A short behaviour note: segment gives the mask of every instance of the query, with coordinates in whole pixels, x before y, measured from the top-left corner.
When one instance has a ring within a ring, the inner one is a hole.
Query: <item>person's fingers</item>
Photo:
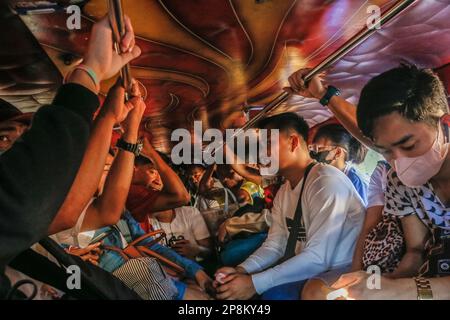
[[[313,69],[311,68],[302,68],[304,69],[299,69],[301,70],[297,71],[301,78],[302,78],[308,74]]]
[[[96,249],[99,249],[99,247],[101,244],[102,243],[98,242],[94,244],[92,244],[87,246],[86,249],[89,249],[87,250],[92,251]]]
[[[216,295],[216,298],[220,300],[225,300],[229,299],[232,295],[232,292],[228,291],[221,293]]]
[[[83,254],[82,258],[84,261],[91,260],[97,260],[98,258],[98,257],[92,254],[89,253],[84,255]]]
[[[189,244],[189,241],[186,242],[185,240],[179,240],[181,241],[177,241],[174,245],[175,248],[181,248],[179,249],[183,248]]]
[[[101,249],[99,248],[94,248],[89,251],[93,254],[99,255],[101,253]]]
[[[122,65],[124,65],[128,63],[141,55],[141,49],[137,45],[132,48],[131,52],[126,52],[120,55],[120,56],[122,60]]]
[[[94,265],[96,266],[100,265],[99,264],[97,260],[89,259],[89,262]]]
[[[140,98],[135,97],[125,102],[125,107],[127,112],[129,112],[135,108],[138,104],[138,102],[136,100]]]
[[[221,273],[225,275],[232,274],[236,273],[236,269],[231,267],[221,267],[223,268],[219,268],[215,273],[215,277],[216,276]]]
[[[230,286],[232,285],[229,284],[224,284],[220,285],[220,286],[216,288],[217,293],[221,294],[222,293],[226,292],[226,291],[230,290]]]
[[[298,86],[295,74],[291,75],[288,79],[288,83],[289,81],[290,86],[294,91],[298,89]]]
[[[340,276],[340,278],[330,287],[334,289],[339,289],[347,286],[357,281],[358,280],[357,273],[350,273]]]
[[[134,79],[132,81],[131,91],[131,95],[135,97],[141,97],[142,95],[139,87],[139,83]]]
[[[134,46],[134,31],[132,26],[131,21],[128,16],[125,15],[124,19],[125,25],[125,35],[122,37],[121,42],[121,50],[123,53],[128,52],[130,52]]]
[[[222,279],[222,283],[225,284],[229,283],[235,279],[238,275],[237,273],[233,273],[235,274],[230,274],[226,276],[223,278]]]
[[[294,90],[290,87],[284,87],[283,90],[290,94],[293,94],[294,92]]]
[[[104,103],[105,104],[112,103],[110,102],[118,100],[120,101],[124,101],[125,99],[125,90],[122,84],[122,80],[119,76],[115,83],[109,90]]]

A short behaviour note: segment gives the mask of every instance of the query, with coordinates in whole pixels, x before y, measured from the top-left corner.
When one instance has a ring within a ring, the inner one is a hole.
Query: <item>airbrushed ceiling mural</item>
[[[162,151],[170,148],[170,133],[172,129],[182,127],[191,128],[194,120],[202,120],[205,128],[209,126],[223,128],[240,126],[245,122],[244,111],[249,106],[260,107],[278,95],[286,84],[288,76],[299,68],[315,66],[364,27],[369,16],[368,7],[375,4],[384,12],[398,1],[391,0],[189,0],[123,0],[124,11],[132,20],[143,54],[132,63],[132,73],[147,89],[145,124],[154,137],[153,141]],[[0,95],[27,111],[48,102],[64,75],[78,62],[86,48],[92,23],[107,12],[107,0],[81,1],[83,16],[81,30],[69,31],[66,26],[67,15],[63,10],[41,15],[15,15],[2,6],[2,31],[0,39],[9,45],[0,47]],[[406,60],[427,67],[438,68],[450,63],[450,4],[448,0],[421,0],[329,69],[327,79],[342,88],[346,97],[356,103],[361,88],[371,77]],[[292,97],[279,110],[292,110],[303,114],[312,125],[326,120],[330,115],[324,108],[307,99]],[[106,93],[113,80],[102,85],[102,92]],[[14,35],[4,31],[4,25],[10,30],[21,30]],[[10,1],[13,8],[17,1]],[[449,74],[443,68],[442,75]]]

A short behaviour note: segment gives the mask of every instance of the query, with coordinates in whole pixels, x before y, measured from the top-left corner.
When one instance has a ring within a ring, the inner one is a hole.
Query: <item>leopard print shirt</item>
[[[450,208],[446,207],[439,199],[435,193],[431,183],[427,183],[423,186],[411,188],[404,185],[400,180],[394,170],[390,170],[388,174],[388,179],[385,197],[385,212],[394,216],[403,217],[416,214],[431,231],[437,227],[441,228],[445,230],[450,230]]]

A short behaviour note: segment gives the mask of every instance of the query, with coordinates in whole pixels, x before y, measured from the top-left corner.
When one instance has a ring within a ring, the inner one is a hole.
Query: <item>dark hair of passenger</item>
[[[281,132],[285,132],[289,130],[293,130],[303,137],[303,139],[307,142],[308,136],[309,127],[304,118],[296,114],[291,112],[279,114],[266,118],[264,118],[258,122],[257,127],[260,128],[266,128],[270,127],[272,129],[277,129]]]
[[[134,162],[135,166],[142,166],[152,164],[151,160],[146,157],[140,155],[136,157]]]
[[[336,124],[331,124],[320,127],[314,137],[314,143],[321,138],[325,138],[330,140],[333,145],[341,147],[347,150],[347,156],[346,161],[350,161],[356,164],[360,164],[364,161],[367,154],[368,149],[365,147],[346,130],[342,125]]]
[[[441,112],[448,113],[448,106],[447,95],[440,79],[431,69],[420,69],[413,65],[403,64],[401,66],[385,72],[375,77],[366,84],[362,91],[357,109],[357,118],[358,126],[366,137],[373,138],[374,122],[379,118],[397,111],[402,116],[414,122],[424,122],[435,127]]]
[[[184,167],[186,171],[190,172],[198,168],[198,169],[205,170],[206,170],[205,166],[201,165],[203,164],[197,164],[193,163],[188,165],[187,165]]]

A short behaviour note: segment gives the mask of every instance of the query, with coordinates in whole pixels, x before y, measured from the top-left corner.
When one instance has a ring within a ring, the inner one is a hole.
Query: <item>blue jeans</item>
[[[226,244],[220,254],[221,261],[223,265],[228,266],[236,266],[244,261],[255,251],[260,247],[267,237],[267,232],[253,234],[245,238],[232,240]]]
[[[175,298],[175,300],[183,300],[187,287],[187,285],[186,284],[182,282],[177,280],[173,280],[174,284],[178,291],[178,294]]]
[[[300,300],[301,292],[307,280],[303,280],[297,282],[289,283],[277,286],[270,289],[263,293],[261,299],[264,300]]]

